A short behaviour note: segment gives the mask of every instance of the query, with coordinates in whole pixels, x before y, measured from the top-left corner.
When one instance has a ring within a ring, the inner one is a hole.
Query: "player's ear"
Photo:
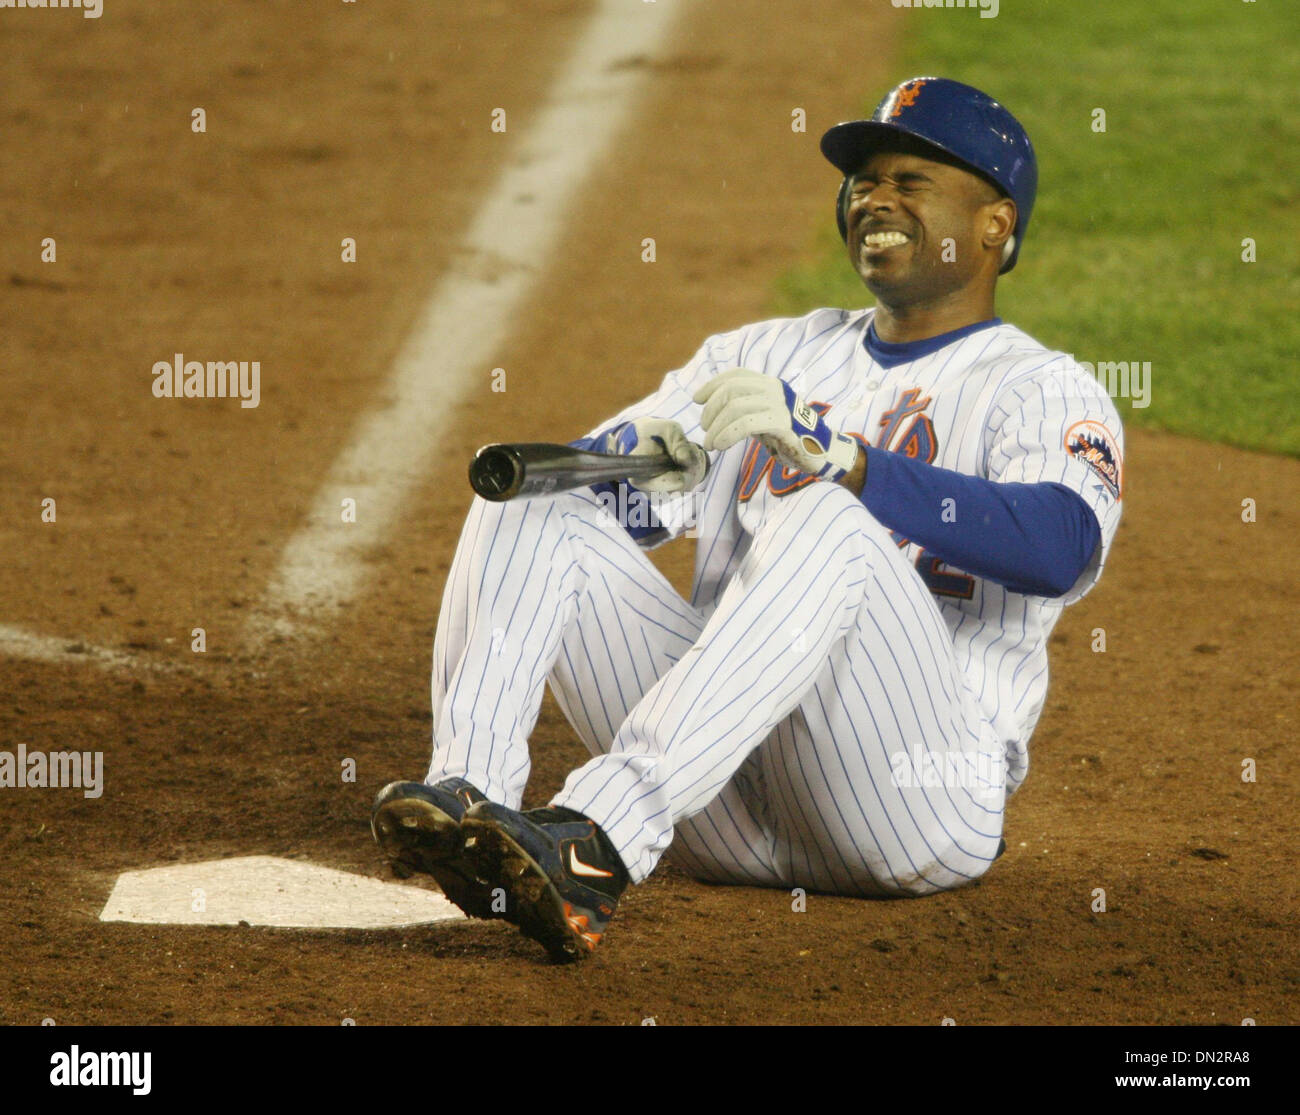
[[[984,219],[983,238],[983,245],[990,248],[1000,248],[1013,234],[1016,226],[1017,212],[1015,202],[1005,196],[983,206]]]

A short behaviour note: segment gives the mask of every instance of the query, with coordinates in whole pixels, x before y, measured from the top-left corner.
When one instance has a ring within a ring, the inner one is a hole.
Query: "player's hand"
[[[691,490],[700,484],[707,472],[708,458],[699,446],[687,439],[680,425],[674,421],[652,418],[643,418],[617,426],[606,435],[606,452],[633,455],[667,452],[679,467],[636,482],[636,487],[649,492],[667,493]]]
[[[705,432],[704,449],[721,451],[747,438],[756,438],[788,466],[822,479],[837,481],[855,466],[859,450],[855,439],[831,430],[822,417],[781,379],[739,368],[718,374],[696,392],[693,401],[704,406],[701,424]]]

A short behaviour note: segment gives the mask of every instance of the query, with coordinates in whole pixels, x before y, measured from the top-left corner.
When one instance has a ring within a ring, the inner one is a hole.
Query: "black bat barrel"
[[[552,443],[489,444],[478,451],[469,466],[469,480],[475,492],[484,499],[500,502],[516,498],[546,495],[607,481],[646,479],[677,467],[668,454],[623,455],[598,453]]]

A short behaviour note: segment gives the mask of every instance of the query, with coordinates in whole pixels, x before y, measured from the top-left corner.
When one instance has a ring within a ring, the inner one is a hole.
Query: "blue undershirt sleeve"
[[[866,479],[860,498],[879,522],[961,571],[990,580],[1025,595],[1056,597],[1066,594],[1087,567],[1102,537],[1096,515],[1079,495],[1059,482],[1003,483],[942,468],[900,454],[864,446],[867,457]]]

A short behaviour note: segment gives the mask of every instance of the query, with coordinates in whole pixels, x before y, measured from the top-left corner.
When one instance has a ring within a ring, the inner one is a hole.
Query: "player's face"
[[[901,150],[876,152],[851,179],[846,222],[848,229],[847,245],[851,261],[866,285],[884,304],[898,306],[933,300],[972,284],[979,276],[996,276],[1002,243],[1014,227],[1014,205],[985,180],[963,169]]]

